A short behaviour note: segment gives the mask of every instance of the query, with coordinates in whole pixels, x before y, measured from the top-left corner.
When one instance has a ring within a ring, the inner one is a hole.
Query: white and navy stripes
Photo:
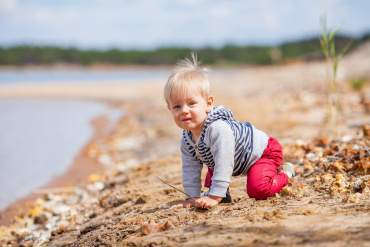
[[[214,159],[210,147],[208,147],[204,141],[205,136],[208,126],[215,121],[220,120],[225,121],[231,128],[234,135],[235,141],[234,166],[232,175],[235,176],[239,175],[244,172],[247,167],[249,167],[250,158],[253,151],[253,129],[252,125],[248,122],[239,122],[233,119],[233,115],[231,111],[222,107],[214,108],[208,115],[203,128],[196,145],[187,140],[192,140],[192,132],[184,130],[183,133],[183,139],[186,147],[193,157],[197,159],[200,163],[208,166],[209,168],[214,169],[215,164]],[[197,149],[197,151],[195,150],[195,145]]]

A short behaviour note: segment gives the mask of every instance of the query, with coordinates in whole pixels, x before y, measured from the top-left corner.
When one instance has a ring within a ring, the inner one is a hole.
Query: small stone
[[[362,201],[357,197],[357,195],[356,194],[350,194],[342,200],[343,202],[348,203],[358,203]]]
[[[44,213],[40,213],[36,215],[35,215],[34,219],[34,223],[37,224],[41,224],[45,223],[48,219],[47,215]]]
[[[34,241],[30,240],[28,241],[26,241],[19,244],[20,247],[30,247],[34,245]]]
[[[147,202],[149,198],[147,195],[142,195],[140,196],[139,196],[135,202],[135,204],[143,204],[147,203]]]
[[[100,180],[100,175],[96,174],[92,174],[88,177],[88,181],[92,183],[96,182]]]
[[[370,136],[370,125],[365,125],[364,124],[363,129],[364,136]]]

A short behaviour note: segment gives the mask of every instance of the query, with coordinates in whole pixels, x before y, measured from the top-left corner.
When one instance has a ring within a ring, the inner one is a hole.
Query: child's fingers
[[[171,210],[179,208],[188,208],[193,206],[189,203],[185,204],[180,204],[174,205],[169,208]]]
[[[171,210],[184,207],[186,205],[180,204],[176,204],[178,205],[174,205],[169,208]]]
[[[206,202],[202,200],[197,200],[196,203],[196,207],[199,208],[204,208],[202,209],[208,208],[206,206]]]

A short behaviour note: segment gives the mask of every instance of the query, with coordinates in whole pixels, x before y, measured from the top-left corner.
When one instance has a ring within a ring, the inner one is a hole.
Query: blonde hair
[[[183,59],[178,62],[174,72],[170,75],[164,88],[164,97],[167,104],[169,107],[170,103],[171,97],[183,96],[191,92],[199,92],[203,97],[207,98],[210,94],[210,85],[207,74],[210,70],[206,67],[201,66],[201,62],[197,60],[197,54],[193,52],[191,55],[191,59],[187,58]]]

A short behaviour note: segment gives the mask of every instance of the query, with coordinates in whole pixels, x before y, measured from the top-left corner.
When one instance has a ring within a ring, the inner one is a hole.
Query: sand
[[[370,225],[368,181],[369,143],[366,126],[370,121],[366,100],[369,90],[368,84],[360,91],[353,90],[349,83],[351,79],[367,76],[368,70],[360,68],[370,59],[363,60],[363,52],[350,56],[341,64],[339,78],[341,93],[342,112],[340,124],[340,138],[336,139],[326,121],[327,117],[324,64],[320,62],[260,67],[251,67],[216,70],[210,77],[216,105],[223,105],[233,111],[235,119],[249,122],[280,141],[287,159],[296,164],[297,178],[291,181],[283,192],[269,199],[259,201],[248,197],[245,190],[245,177],[233,178],[229,188],[234,202],[219,205],[209,210],[189,208],[169,210],[170,206],[184,201],[183,195],[160,182],[157,175],[181,190],[181,157],[179,151],[181,132],[175,125],[162,97],[163,80],[137,83],[93,85],[55,85],[51,86],[29,85],[0,87],[0,97],[56,97],[100,100],[125,109],[127,116],[120,121],[112,133],[105,133],[90,141],[80,155],[103,169],[91,170],[92,174],[81,184],[63,191],[63,178],[54,186],[62,189],[45,191],[44,196],[29,204],[15,216],[13,224],[0,228],[0,244],[35,246],[102,246],[187,246],[191,245],[214,246],[264,246],[268,245],[335,246],[370,246],[369,230]],[[344,150],[352,156],[346,160],[337,154]],[[356,165],[346,167],[351,159]],[[72,167],[70,173],[80,173]]]

